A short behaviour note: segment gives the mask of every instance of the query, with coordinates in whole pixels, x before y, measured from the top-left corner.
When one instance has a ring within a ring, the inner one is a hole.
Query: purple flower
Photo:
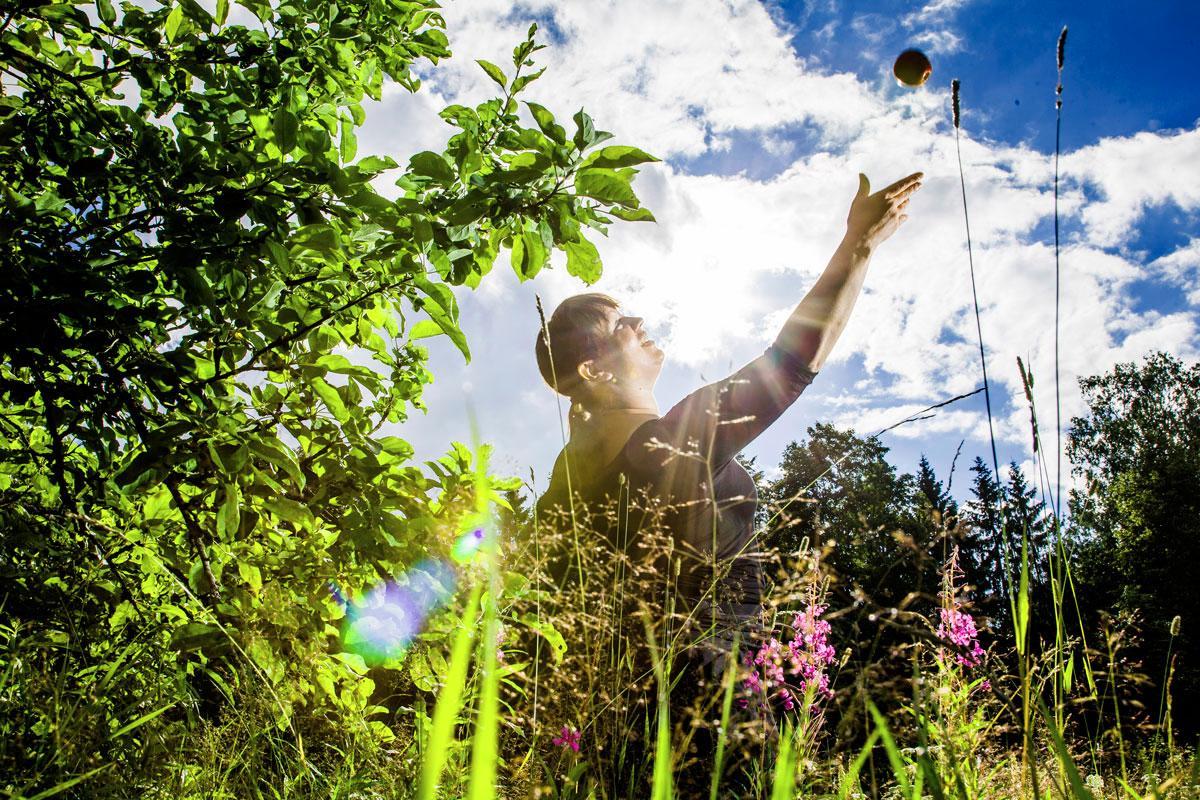
[[[958,549],[955,548],[943,568],[943,585],[941,593],[940,623],[935,632],[936,636],[943,641],[956,646],[955,663],[970,669],[981,664],[986,653],[978,642],[979,633],[972,615],[961,610],[957,597],[956,580],[963,574],[958,564]]]
[[[795,616],[792,625],[793,637],[785,642],[773,636],[761,645],[755,653],[746,653],[742,663],[749,669],[741,685],[745,694],[759,699],[759,711],[766,713],[768,698],[772,697],[786,711],[794,710],[799,699],[812,691],[814,700],[832,697],[833,693],[826,668],[835,661],[836,651],[827,638],[831,631],[829,623],[819,618],[828,607],[811,598],[803,611]],[[739,707],[746,708],[749,704],[749,698],[739,698]],[[800,680],[789,685],[789,676]],[[818,710],[814,701],[812,711]]]
[[[974,619],[971,615],[953,608],[940,608],[941,623],[936,630],[936,635],[942,640],[955,645],[959,648],[955,655],[956,662],[961,666],[972,667],[978,666],[983,660],[984,652],[977,639],[978,633]]]
[[[565,748],[569,748],[575,752],[579,752],[580,748],[581,732],[570,727],[564,725],[561,730],[560,734],[552,740],[553,744]]]

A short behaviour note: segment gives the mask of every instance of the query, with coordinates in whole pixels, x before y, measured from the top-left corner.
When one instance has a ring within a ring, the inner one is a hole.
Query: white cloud
[[[909,28],[919,25],[942,22],[951,17],[960,9],[968,4],[971,0],[931,0],[921,8],[906,15],[902,19],[902,24]]]
[[[1167,281],[1180,287],[1186,292],[1187,302],[1194,306],[1200,306],[1200,237],[1194,237],[1185,245],[1172,252],[1153,261],[1149,266]]]
[[[568,118],[581,104],[604,126],[620,121],[621,138],[638,142],[659,156],[695,156],[706,152],[708,137],[736,130],[764,130],[787,124],[814,122],[830,136],[851,136],[860,121],[879,110],[872,97],[859,91],[852,74],[824,74],[810,70],[791,48],[788,35],[757,0],[667,0],[650,4],[627,0],[593,3],[528,2],[515,9],[499,0],[448,3],[445,12],[456,57],[429,77],[433,87],[468,101],[478,101],[494,88],[472,60],[483,57],[509,67],[511,47],[523,38],[531,16],[552,16],[560,39],[536,56],[549,70],[527,93],[548,99],[552,112]]]
[[[963,42],[961,37],[949,29],[934,29],[925,31],[912,37],[914,43],[923,47],[931,54],[952,54],[963,50]]]
[[[1134,226],[1147,208],[1169,202],[1189,211],[1200,208],[1200,181],[1185,179],[1186,165],[1200,163],[1200,126],[1191,130],[1168,132],[1140,132],[1132,136],[1105,140],[1067,155],[1062,160],[1062,171],[1101,195],[1082,210],[1082,217],[1088,240],[1099,246],[1112,247],[1129,242],[1135,231]]]

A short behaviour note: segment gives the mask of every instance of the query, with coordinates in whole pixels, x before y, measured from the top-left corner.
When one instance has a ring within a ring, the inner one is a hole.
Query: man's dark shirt
[[[668,503],[668,511],[661,515],[681,562],[677,586],[677,610],[690,614],[709,643],[701,660],[709,663],[731,648],[734,631],[752,628],[762,608],[763,569],[752,527],[758,494],[749,473],[733,458],[789,408],[815,376],[801,359],[784,348],[787,325],[778,340],[761,355],[729,377],[699,389],[671,408],[664,416],[642,422],[606,466],[571,463],[571,485],[577,504],[645,494]],[[549,488],[536,504],[541,519],[556,505],[561,512],[568,509],[567,461],[586,461],[589,453],[563,450],[555,464]],[[624,519],[623,530],[634,541],[617,543],[615,530],[602,531],[615,546],[637,546],[637,528],[646,519],[637,512]]]

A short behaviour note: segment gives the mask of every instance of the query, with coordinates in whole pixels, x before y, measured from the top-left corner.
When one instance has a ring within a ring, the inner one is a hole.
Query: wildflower
[[[565,748],[569,748],[575,752],[579,752],[580,748],[581,732],[568,726],[564,725],[561,730],[560,734],[552,740],[554,745]]]
[[[978,632],[975,621],[972,615],[961,610],[956,594],[956,579],[961,576],[962,571],[958,564],[958,549],[955,548],[943,569],[943,584],[941,594],[940,622],[935,632],[936,636],[943,641],[956,646],[955,661],[961,666],[969,668],[975,667],[982,663],[985,653],[977,638]],[[990,683],[983,688],[990,689]]]
[[[496,659],[499,664],[505,664],[505,654],[502,646],[506,643],[508,630],[502,624],[498,624],[495,641],[496,645]]]
[[[977,640],[978,633],[974,619],[971,615],[953,608],[940,608],[941,622],[936,631],[936,635],[942,640],[955,645],[959,648],[954,656],[960,666],[975,667],[983,661],[984,652]]]
[[[827,638],[831,631],[829,623],[819,618],[828,608],[811,598],[804,610],[795,616],[792,625],[794,636],[786,643],[774,636],[762,644],[754,654],[747,653],[742,662],[749,669],[741,687],[747,695],[765,698],[772,696],[785,711],[795,710],[797,698],[812,693],[813,700],[833,697],[826,668],[835,661],[836,651]],[[744,708],[750,704],[747,698],[739,698],[739,707]],[[788,685],[788,677],[800,678],[796,686]],[[760,702],[760,710],[766,711],[766,702]]]

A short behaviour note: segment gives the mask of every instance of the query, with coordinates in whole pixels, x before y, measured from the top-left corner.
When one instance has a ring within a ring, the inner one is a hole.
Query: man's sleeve
[[[675,405],[661,418],[640,427],[626,447],[626,456],[647,473],[663,469],[676,458],[703,466],[705,461],[714,473],[723,466],[774,422],[799,396],[817,375],[795,356],[774,343],[760,356],[727,378],[699,389]]]

